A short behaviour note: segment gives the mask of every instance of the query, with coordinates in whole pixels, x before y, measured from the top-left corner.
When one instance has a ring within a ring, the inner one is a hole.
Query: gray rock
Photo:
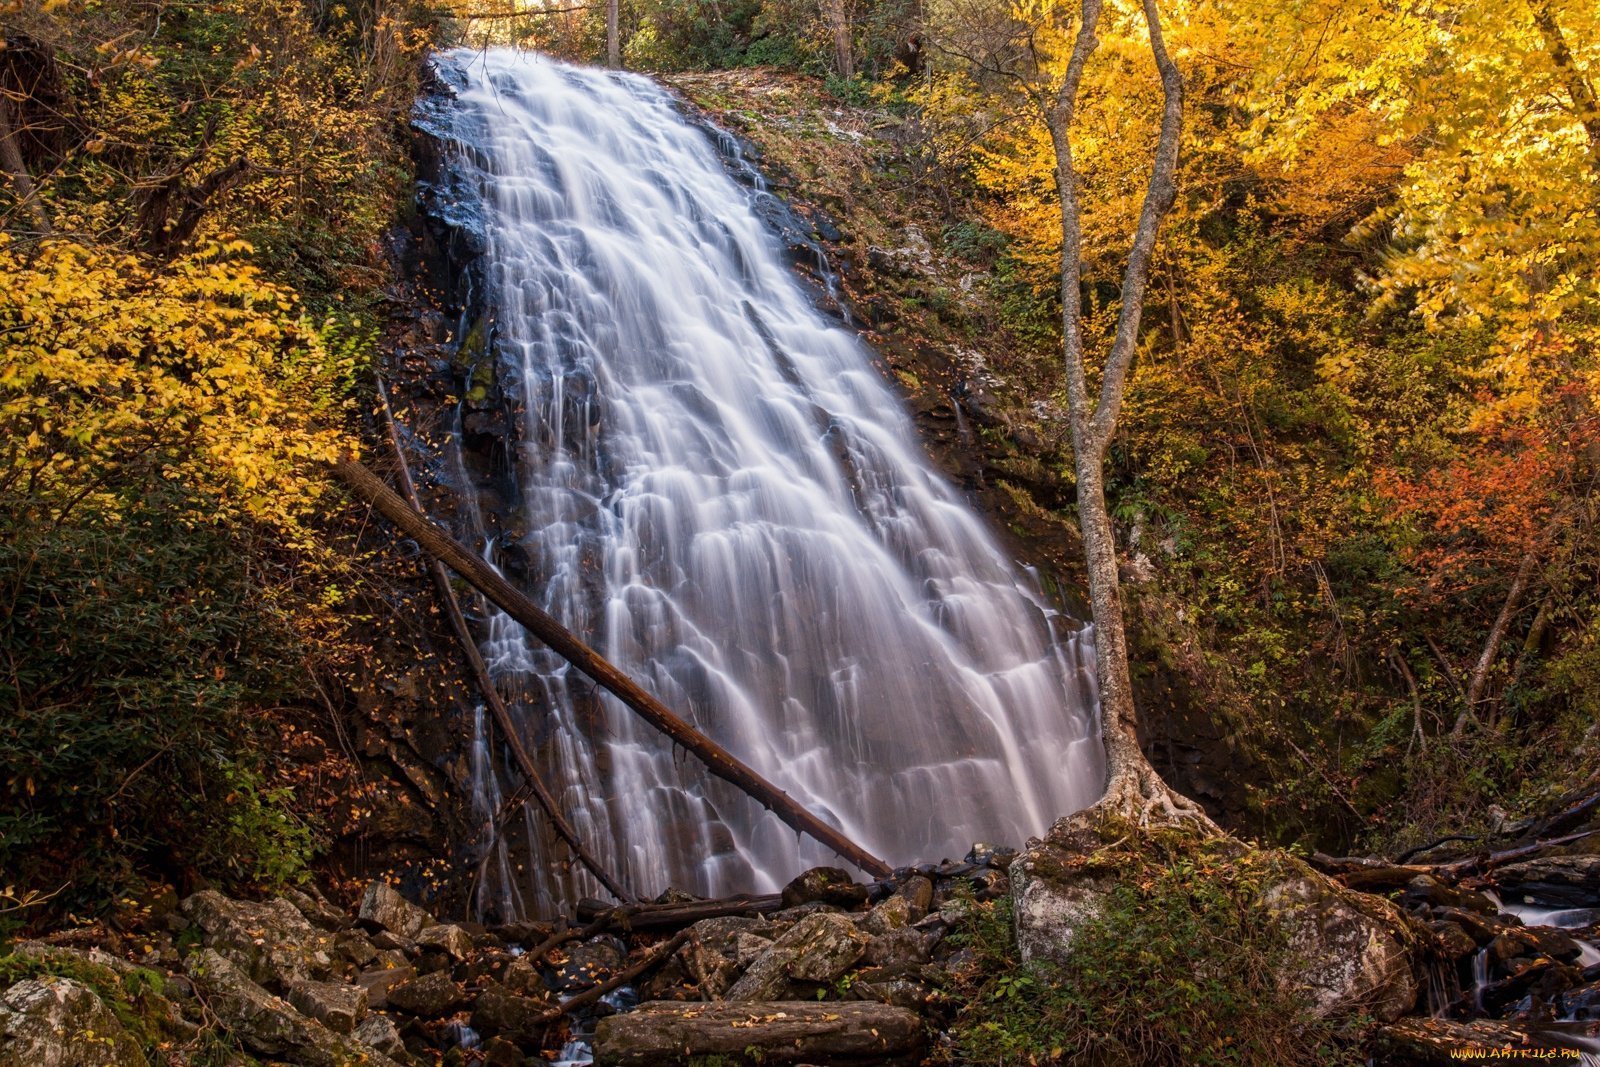
[[[900,927],[872,937],[864,953],[865,961],[870,965],[889,968],[903,968],[927,962],[929,958],[928,946],[923,934],[915,929]]]
[[[513,1040],[536,1041],[548,1024],[544,1017],[551,1004],[515,994],[500,984],[491,983],[478,995],[471,1017],[471,1026],[485,1036],[500,1035]]]
[[[934,894],[934,885],[932,880],[922,875],[913,875],[905,880],[897,889],[895,895],[905,898],[910,905],[912,922],[917,921],[927,914],[932,905]]]
[[[736,938],[733,947],[733,959],[738,968],[744,969],[772,947],[773,940],[753,933],[739,933]]]
[[[407,900],[386,882],[376,881],[368,885],[363,895],[357,917],[371,926],[381,928],[408,939],[415,939],[424,928],[435,924],[434,920],[426,911]]]
[[[454,981],[448,971],[438,971],[395,984],[388,989],[387,1002],[389,1006],[423,1018],[437,1018],[448,1014],[465,1003],[468,997],[462,987]]]
[[[337,954],[356,967],[366,967],[378,958],[378,950],[366,936],[356,931],[344,931],[335,937],[335,948]]]
[[[819,867],[803,872],[782,889],[782,903],[786,909],[814,902],[819,902],[837,907],[852,908],[865,904],[868,898],[868,887],[856,884],[848,873],[838,867]]]
[[[880,935],[892,930],[908,926],[913,920],[913,909],[912,902],[904,896],[896,894],[886,898],[858,920],[860,927],[869,934]]]
[[[314,928],[291,902],[278,898],[259,903],[234,900],[212,890],[202,890],[183,901],[179,908],[202,932],[202,943],[239,966],[251,981],[281,990],[293,982],[329,978],[334,969],[330,938]]]
[[[472,953],[474,946],[471,936],[459,926],[448,924],[439,924],[423,929],[416,937],[416,942],[420,947],[438,949],[447,953],[455,960],[464,960]]]
[[[205,949],[190,956],[185,964],[190,976],[206,994],[206,1004],[230,1033],[255,1053],[307,1067],[347,1067],[351,1064],[367,1064],[373,1067],[397,1067],[394,1060],[345,1035],[338,1034],[298,1013],[291,1005],[250,980],[244,970],[213,949]]]
[[[353,922],[352,917],[323,900],[314,897],[297,889],[287,887],[280,895],[297,909],[313,925],[325,931],[334,932],[348,928]]]
[[[0,993],[0,1067],[146,1067],[147,1060],[137,1040],[128,1034],[114,1013],[89,986],[67,978],[40,978],[21,981]]]
[[[358,1022],[366,1015],[368,1008],[368,990],[360,985],[330,982],[297,982],[290,986],[288,999],[291,1005],[304,1015],[338,1033],[348,1034],[353,1032]]]
[[[1363,1012],[1382,1022],[1392,1022],[1412,1009],[1420,991],[1411,965],[1406,922],[1397,908],[1386,899],[1350,891],[1307,867],[1302,875],[1269,890],[1264,896],[1265,905],[1285,909],[1284,917],[1290,925],[1290,952],[1300,962],[1291,980],[1310,994],[1313,1013],[1319,1017],[1347,1017]]]
[[[847,916],[835,913],[819,913],[804,918],[775,941],[771,947],[751,963],[747,971],[727,992],[728,1000],[773,1000],[790,988],[792,982],[829,983],[860,960],[870,939]]]
[[[386,1016],[378,1014],[370,1014],[357,1025],[353,1035],[356,1040],[382,1054],[404,1062],[408,1056],[401,1036],[393,1021]]]
[[[879,1003],[755,1002],[735,1004],[655,1002],[599,1021],[594,1048],[597,1067],[669,1067],[697,1062],[761,1063],[765,1067],[804,1064],[827,1064],[836,1067],[889,1067],[919,1062],[923,1043],[923,1023],[914,1011]]]
[[[357,978],[355,983],[367,991],[369,1009],[377,1009],[387,1007],[389,990],[396,985],[413,979],[416,975],[415,969],[408,965],[374,967],[364,971]]]

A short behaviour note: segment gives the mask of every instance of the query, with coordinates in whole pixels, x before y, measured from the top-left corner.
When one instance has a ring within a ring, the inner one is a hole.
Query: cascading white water
[[[532,597],[697,726],[872,851],[897,864],[961,855],[975,839],[1016,843],[1097,798],[1104,760],[1095,726],[1091,646],[1077,623],[1053,612],[919,448],[912,423],[856,338],[817,312],[753,208],[761,193],[734,182],[706,132],[683,119],[670,95],[646,78],[565,65],[523,52],[452,52],[438,59],[459,87],[449,120],[459,178],[479,188],[487,213],[486,290],[501,384],[520,414],[510,457],[519,493],[513,532],[530,562]],[[832,856],[702,769],[500,616],[484,651],[510,691],[535,685],[547,696],[524,730],[579,833],[637,891],[653,893],[669,885],[704,894],[771,888]],[[557,852],[534,856],[533,899],[542,908],[596,889]]]

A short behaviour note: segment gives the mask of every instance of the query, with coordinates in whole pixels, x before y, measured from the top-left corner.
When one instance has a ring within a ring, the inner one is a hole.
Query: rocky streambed
[[[707,901],[670,891],[652,903],[620,908],[586,901],[571,920],[486,926],[438,919],[385,882],[371,883],[348,910],[307,889],[247,901],[204,889],[121,930],[100,923],[14,944],[0,962],[0,1067],[93,1067],[132,1064],[534,1064],[895,1064],[987,1062],[965,1058],[956,1030],[981,960],[969,928],[975,915],[1006,908],[1019,970],[1066,959],[1127,874],[1096,860],[1112,848],[1086,819],[1074,815],[1023,851],[977,845],[963,860],[901,869],[888,879],[863,885],[833,867],[806,871],[778,894]],[[1336,1020],[1369,1063],[1488,1063],[1508,1049],[1576,1058],[1600,1046],[1599,855],[1546,856],[1480,873],[1356,860],[1325,861],[1332,878],[1295,858],[1274,853],[1260,921],[1285,922],[1293,952],[1278,980],[1299,990],[1309,1018]],[[1212,860],[1246,848],[1227,838]]]

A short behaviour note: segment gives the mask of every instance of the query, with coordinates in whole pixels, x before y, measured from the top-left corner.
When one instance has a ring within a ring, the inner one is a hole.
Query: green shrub
[[[1251,850],[1237,855],[1182,835],[1143,835],[1131,830],[1132,847],[1121,841],[1093,859],[1116,873],[1118,880],[1101,915],[1078,928],[1069,965],[1022,964],[1016,949],[1010,900],[971,905],[956,936],[973,952],[974,962],[957,991],[962,1006],[954,1028],[958,1062],[990,1064],[1059,1063],[1260,1067],[1358,1062],[1338,1044],[1331,1026],[1311,1020],[1301,999],[1280,980],[1295,967],[1285,926],[1271,917],[1260,896],[1275,881],[1281,854]]]
[[[258,572],[265,561],[243,532],[195,520],[196,504],[159,480],[119,514],[79,510],[53,526],[36,521],[20,498],[0,498],[0,818],[0,870],[25,886],[53,888],[70,882],[59,903],[88,911],[114,899],[146,873],[282,882],[299,878],[314,839],[289,810],[287,791],[266,787],[269,770],[258,709],[287,695],[302,662],[292,628],[273,605]]]

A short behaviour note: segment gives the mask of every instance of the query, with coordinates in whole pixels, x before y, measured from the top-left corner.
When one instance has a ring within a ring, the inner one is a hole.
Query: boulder
[[[182,901],[180,911],[202,931],[202,944],[237,965],[252,982],[283,990],[292,982],[323,979],[333,974],[332,940],[315,928],[291,902],[280,897],[258,903],[234,900],[212,890],[203,890]]]
[[[783,888],[781,896],[784,908],[792,908],[811,903],[820,903],[843,908],[859,907],[868,901],[869,892],[866,886],[856,884],[846,871],[833,867],[818,867],[804,872]]]
[[[339,956],[355,967],[362,968],[372,963],[378,956],[378,950],[366,936],[357,931],[349,930],[336,935],[334,948]]]
[[[914,922],[924,917],[932,906],[935,888],[932,880],[924,875],[916,874],[906,879],[895,891],[895,895],[905,898],[910,906],[910,920]]]
[[[1402,913],[1387,900],[1349,890],[1286,854],[1280,858],[1281,879],[1262,894],[1261,922],[1280,921],[1288,925],[1289,955],[1281,977],[1283,982],[1302,989],[1317,1017],[1346,1017],[1365,1013],[1381,1021],[1392,1021],[1414,1006],[1419,988],[1410,963],[1414,937]],[[1023,960],[1069,961],[1076,932],[1100,914],[1120,878],[1115,867],[1081,861],[1106,846],[1093,814],[1079,813],[1060,819],[1043,840],[1032,840],[1010,869],[1016,935]],[[1242,854],[1244,843],[1230,842]]]
[[[138,1041],[127,1032],[117,1017],[91,988],[72,979],[45,977],[20,981],[0,994],[0,1067],[146,1067],[147,1061]]]
[[[860,927],[869,934],[880,935],[892,930],[909,926],[913,919],[913,909],[912,902],[902,895],[896,894],[886,898],[858,920]]]
[[[353,1037],[358,1041],[382,1054],[404,1062],[407,1058],[407,1053],[401,1036],[393,1021],[386,1016],[378,1014],[370,1014],[356,1026]]]
[[[462,987],[454,981],[448,971],[438,971],[395,984],[387,990],[387,1006],[424,1018],[438,1018],[448,1014],[465,1003],[468,997]]]
[[[307,1067],[347,1067],[351,1064],[366,1064],[372,1067],[398,1067],[391,1058],[345,1035],[338,1034],[299,1013],[291,1005],[250,980],[245,971],[215,950],[205,949],[190,956],[185,964],[190,976],[206,994],[206,1004],[230,1034],[255,1053]]]
[[[408,965],[398,966],[377,966],[364,971],[357,978],[355,983],[367,992],[369,1008],[377,1009],[387,1006],[389,990],[398,984],[409,981],[417,975],[415,969]]]
[[[297,982],[290,985],[288,998],[291,1005],[304,1015],[340,1034],[351,1034],[368,1011],[368,992],[364,987],[340,982]]]
[[[313,925],[325,931],[336,932],[348,928],[352,923],[352,918],[327,902],[294,888],[289,888],[282,891],[281,896],[295,907]]]
[[[500,1035],[515,1041],[536,1041],[549,1024],[544,1017],[551,1004],[515,994],[498,983],[490,983],[479,995],[474,1005],[470,1025],[484,1036]]]
[[[870,940],[847,916],[835,913],[818,913],[806,917],[774,941],[773,945],[753,961],[746,972],[727,992],[728,1000],[774,1000],[796,981],[819,984],[830,983],[860,959]]]
[[[599,1021],[594,1045],[596,1067],[666,1067],[713,1061],[729,1065],[764,1065],[828,1064],[837,1067],[888,1067],[918,1063],[922,1052],[923,1026],[916,1012],[885,1004],[866,1002],[830,1003],[804,1002],[691,1003],[653,1002]]]
[[[426,911],[407,900],[387,882],[375,881],[367,887],[360,902],[358,918],[370,927],[386,930],[402,938],[413,939],[425,928],[434,924],[434,920]]]
[[[455,960],[464,960],[472,953],[474,946],[471,936],[459,926],[448,924],[439,924],[423,929],[416,937],[416,943],[424,949],[432,948],[445,952]]]
[[[873,937],[867,946],[864,955],[867,963],[877,967],[902,968],[927,962],[929,958],[928,945],[924,935],[919,930],[903,927],[888,931]]]
[[[627,956],[627,946],[613,937],[603,936],[568,947],[566,957],[557,970],[555,978],[557,988],[566,993],[585,989],[602,981],[624,966]]]
[[[1382,898],[1354,892],[1302,865],[1303,871],[1265,893],[1265,900],[1290,925],[1290,951],[1296,961],[1295,973],[1284,976],[1310,994],[1313,1015],[1325,1018],[1366,1014],[1384,1023],[1397,1019],[1415,1006],[1419,988],[1411,963],[1412,935],[1397,907]]]

